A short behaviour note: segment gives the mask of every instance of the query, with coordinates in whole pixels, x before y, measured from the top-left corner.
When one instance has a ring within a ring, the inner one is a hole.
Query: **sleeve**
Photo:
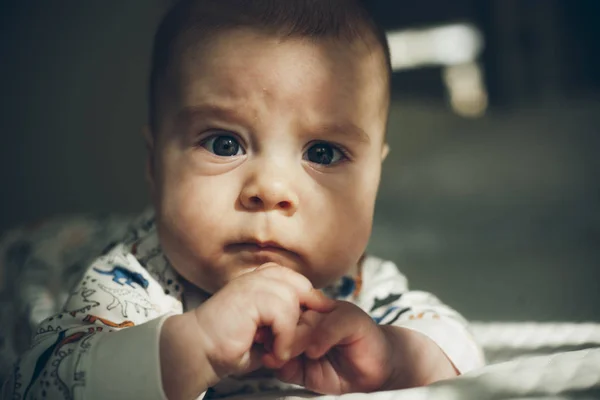
[[[62,312],[42,322],[35,333],[30,349],[21,356],[4,386],[3,393],[7,398],[97,399],[101,398],[120,399],[138,398],[151,399],[164,399],[160,371],[159,348],[159,335],[162,324],[166,318],[177,311],[177,300],[165,294],[162,287],[121,244],[95,261],[72,292]]]
[[[369,313],[378,324],[394,325],[418,331],[431,339],[438,345],[461,374],[485,365],[483,353],[469,330],[467,321],[457,312],[441,302],[432,294],[420,291],[409,291],[406,276],[401,274],[394,263],[387,261],[383,261],[373,257],[367,257],[363,263],[362,272],[362,286],[358,300],[359,306]]]

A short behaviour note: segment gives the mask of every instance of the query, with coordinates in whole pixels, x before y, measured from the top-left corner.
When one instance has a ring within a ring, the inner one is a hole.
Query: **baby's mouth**
[[[247,241],[229,244],[225,246],[225,252],[231,254],[235,254],[239,256],[243,259],[251,263],[262,264],[269,262],[273,262],[284,265],[289,263],[290,260],[297,259],[298,255],[294,252],[287,249],[275,242],[271,241],[254,241]]]
[[[238,248],[239,249],[254,251],[260,251],[267,250],[272,251],[274,250],[289,251],[288,249],[276,241],[270,240],[261,240],[250,237],[248,238],[244,238],[238,242],[232,242],[228,243],[226,247]]]

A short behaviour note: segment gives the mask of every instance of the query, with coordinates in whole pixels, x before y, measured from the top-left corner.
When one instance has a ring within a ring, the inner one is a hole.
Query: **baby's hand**
[[[230,282],[195,311],[198,323],[198,333],[202,338],[205,348],[206,356],[218,379],[231,374],[240,374],[249,372],[261,366],[264,353],[255,343],[256,334],[259,329],[271,328],[272,342],[269,347],[272,352],[272,357],[285,361],[290,359],[297,325],[303,308],[324,312],[331,311],[335,303],[313,287],[307,278],[287,268],[271,263],[265,265]]]
[[[310,310],[303,313],[296,332],[297,338],[293,354],[295,358],[281,366],[278,372],[278,378],[287,382],[301,385],[312,391],[327,394],[339,394],[353,392],[367,392],[380,390],[393,373],[392,352],[392,344],[385,330],[374,322],[371,317],[358,307],[348,302],[338,301],[331,312],[321,313]]]
[[[266,355],[261,346],[255,344],[268,331],[269,360],[276,359],[279,365],[285,363],[291,355],[295,332],[302,309],[310,309],[322,312],[331,311],[335,303],[313,287],[308,279],[292,270],[271,263],[234,279],[195,310],[167,318],[161,330],[160,345],[161,372],[164,392],[169,399],[196,398],[204,391],[227,375],[248,373],[262,365]]]

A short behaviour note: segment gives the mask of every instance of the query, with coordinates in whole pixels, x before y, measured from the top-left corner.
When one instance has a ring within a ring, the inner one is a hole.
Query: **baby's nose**
[[[243,207],[249,210],[256,211],[264,211],[279,210],[288,215],[292,215],[297,211],[299,200],[297,195],[293,189],[292,184],[288,179],[265,176],[266,177],[257,177],[246,184],[242,190],[240,197],[240,201]]]

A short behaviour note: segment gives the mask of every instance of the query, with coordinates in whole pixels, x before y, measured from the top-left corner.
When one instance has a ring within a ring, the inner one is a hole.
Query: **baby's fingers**
[[[298,296],[290,290],[282,292],[278,299],[279,303],[264,304],[265,313],[272,313],[271,317],[265,321],[271,329],[273,339],[271,348],[269,348],[276,358],[282,361],[288,361],[292,356],[292,349],[294,342],[295,332],[300,315],[300,309]],[[285,290],[284,287],[280,288]]]
[[[320,321],[327,315],[310,310],[302,312],[302,313],[296,327],[293,346],[291,352],[291,357],[296,357],[305,352],[309,344],[314,343],[314,337],[320,333],[316,329]]]
[[[292,356],[292,349],[294,341],[294,333],[298,316],[298,314],[291,313],[286,315],[281,315],[276,319],[274,320],[271,328],[273,333],[274,338],[272,352],[280,361],[288,361]]]
[[[263,362],[268,368],[277,369],[281,368],[287,362],[299,356],[304,353],[308,345],[314,341],[314,336],[320,334],[314,329],[318,326],[319,322],[326,314],[324,314],[309,310],[301,313],[293,334],[289,349],[286,353],[286,357],[280,357],[275,355],[275,352],[269,352],[263,356]],[[280,340],[280,343],[286,343],[286,341]]]
[[[307,357],[314,360],[323,357],[333,347],[339,345],[349,345],[354,341],[360,339],[363,331],[366,326],[374,323],[369,316],[365,314],[358,307],[346,302],[338,302],[337,308],[320,319],[318,326],[314,328],[317,333],[313,335],[311,343],[306,349],[306,353]]]
[[[313,329],[306,325],[299,325],[296,329],[293,342],[291,344],[289,352],[287,352],[288,358],[279,358],[272,351],[268,351],[262,358],[263,364],[267,367],[273,369],[280,369],[284,365],[293,360],[304,352],[309,344],[313,333]]]
[[[305,293],[300,295],[300,303],[304,306],[309,310],[313,310],[322,313],[328,313],[332,311],[336,306],[336,301],[329,298],[319,290],[315,289],[311,289],[311,290]]]
[[[310,281],[304,276],[288,268],[280,266],[274,263],[268,263],[257,268],[256,273],[268,278],[279,280],[293,287],[298,295],[300,304],[306,308],[321,312],[328,312],[335,307],[335,301],[324,295],[320,290],[314,289]]]

